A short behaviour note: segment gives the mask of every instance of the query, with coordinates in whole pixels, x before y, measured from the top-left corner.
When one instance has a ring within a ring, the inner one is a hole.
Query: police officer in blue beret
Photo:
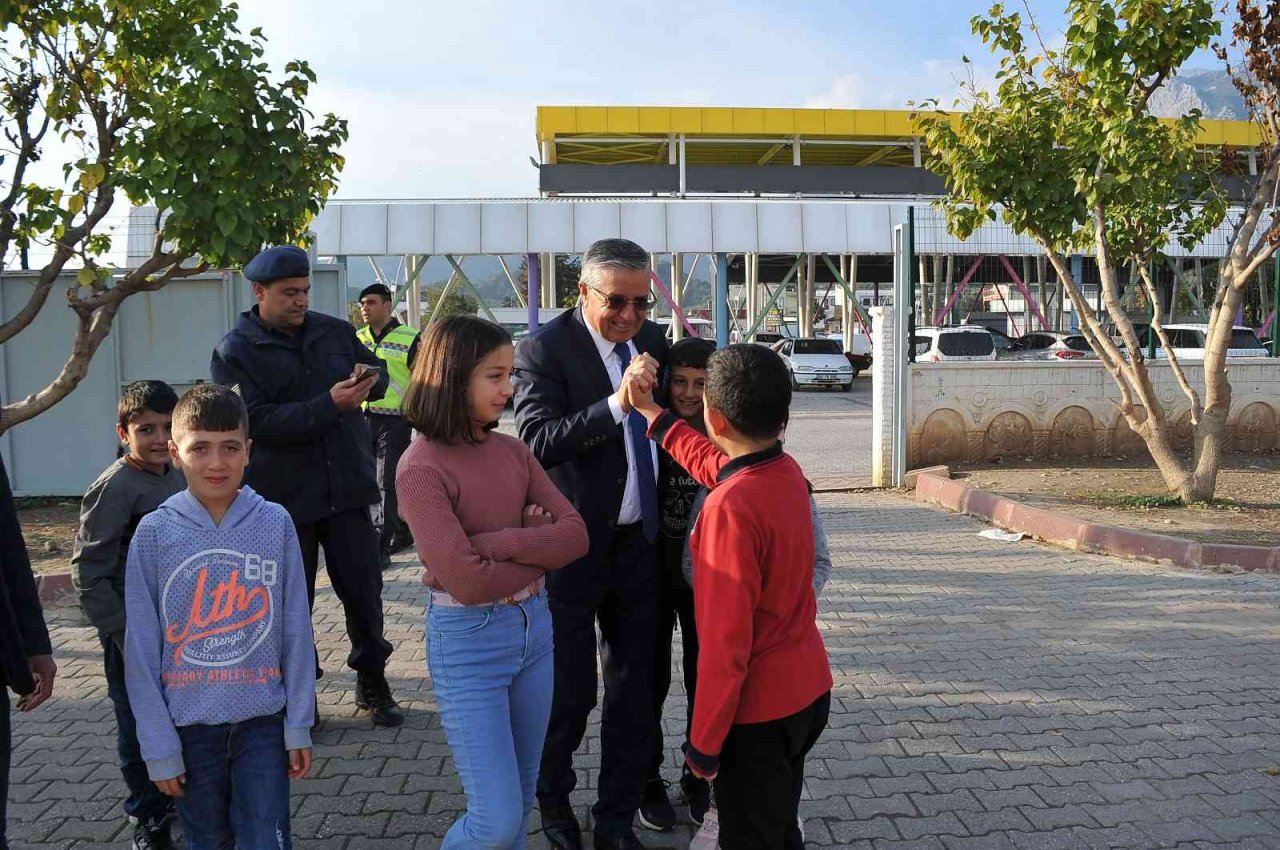
[[[370,713],[375,726],[399,726],[404,719],[385,678],[385,664],[393,649],[384,636],[381,568],[369,507],[381,497],[374,473],[371,434],[360,405],[383,397],[389,381],[381,362],[358,339],[349,322],[309,310],[310,268],[306,252],[294,246],[277,246],[261,252],[243,269],[257,302],[215,348],[210,369],[215,382],[237,388],[248,407],[253,448],[245,482],[266,499],[283,504],[295,523],[304,561],[312,605],[320,550],[324,551],[327,572],[344,609],[351,649],[347,661],[357,674],[356,706]]]

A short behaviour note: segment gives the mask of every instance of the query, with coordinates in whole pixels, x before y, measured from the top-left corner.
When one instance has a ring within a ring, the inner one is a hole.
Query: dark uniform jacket
[[[375,477],[370,429],[360,409],[339,411],[328,392],[334,384],[349,377],[357,361],[381,370],[369,400],[381,399],[387,388],[387,375],[382,362],[357,339],[354,328],[345,321],[311,311],[295,337],[267,327],[259,320],[257,306],[241,315],[237,326],[220,341],[213,354],[210,373],[216,383],[237,387],[248,408],[252,445],[245,483],[265,498],[283,505],[298,525],[377,502],[380,494]]]
[[[51,654],[50,640],[43,618],[37,590],[7,474],[0,461],[0,689],[7,685],[20,695],[30,693],[35,687],[27,659],[33,656]]]
[[[587,524],[591,546],[587,559],[599,559],[609,545],[621,505],[627,472],[623,425],[615,423],[607,398],[614,392],[609,375],[578,309],[563,313],[520,342],[516,351],[514,376],[516,421],[519,435]],[[648,320],[632,341],[638,350],[662,361],[668,345],[659,326]]]

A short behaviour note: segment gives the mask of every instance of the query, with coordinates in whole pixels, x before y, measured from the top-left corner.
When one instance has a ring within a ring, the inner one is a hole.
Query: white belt
[[[508,604],[517,604],[534,596],[543,591],[546,577],[540,576],[531,583],[513,594],[483,605],[467,605],[457,600],[446,591],[431,589],[431,604],[446,607],[485,607],[489,605]]]

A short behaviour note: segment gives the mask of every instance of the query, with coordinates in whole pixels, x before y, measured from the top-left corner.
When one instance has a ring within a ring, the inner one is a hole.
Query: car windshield
[[[955,332],[949,333],[945,332],[939,335],[938,348],[943,355],[950,356],[983,356],[990,355],[994,350],[994,345],[990,333],[980,332]]]
[[[1063,344],[1070,350],[1085,352],[1089,352],[1091,348],[1087,340],[1082,336],[1068,336],[1063,340]]]
[[[1236,350],[1264,350],[1264,348],[1253,331],[1246,329],[1233,329],[1229,344],[1229,349]]]
[[[834,340],[812,339],[795,340],[794,349],[794,354],[827,355],[841,355],[843,351],[839,343]]]

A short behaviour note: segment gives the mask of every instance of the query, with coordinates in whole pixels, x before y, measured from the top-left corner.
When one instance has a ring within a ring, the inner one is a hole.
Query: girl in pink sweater
[[[426,624],[429,671],[443,725],[468,802],[467,812],[448,830],[442,848],[524,848],[551,703],[553,683],[551,620],[543,576],[587,554],[587,527],[522,442],[494,430],[512,391],[513,343],[502,327],[474,317],[460,316],[439,321],[425,334],[405,398],[404,414],[417,433],[398,465],[396,482],[401,511],[419,545],[429,597]]]

